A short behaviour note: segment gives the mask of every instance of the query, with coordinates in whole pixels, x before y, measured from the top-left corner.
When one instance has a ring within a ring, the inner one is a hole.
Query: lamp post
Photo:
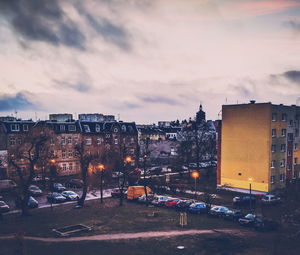
[[[53,210],[52,196],[53,194],[53,180],[54,174],[56,171],[56,167],[55,165],[56,161],[55,159],[51,159],[49,160],[50,166],[50,185],[51,197],[50,201],[51,205],[51,210]]]
[[[100,202],[102,205],[103,201],[103,175],[105,168],[104,164],[100,164],[96,166],[96,175],[98,171],[100,174]]]
[[[251,178],[252,177],[248,178],[249,183],[249,187],[250,201],[250,214],[252,211],[252,183],[251,183],[253,179]]]
[[[194,195],[196,199],[196,183],[197,177],[198,179],[200,175],[198,171],[197,170],[193,170],[191,174],[192,178],[194,178],[194,190],[195,192]]]

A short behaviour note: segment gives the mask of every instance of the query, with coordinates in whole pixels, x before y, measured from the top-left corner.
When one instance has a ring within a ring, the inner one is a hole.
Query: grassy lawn
[[[46,236],[53,236],[52,229],[81,223],[92,227],[93,231],[88,233],[93,235],[96,234],[126,232],[160,231],[179,228],[179,212],[171,209],[151,207],[130,202],[125,201],[124,206],[118,207],[118,199],[106,199],[104,204],[100,205],[99,201],[88,201],[83,209],[74,209],[74,205],[67,205],[54,207],[52,212],[50,208],[45,208],[31,211],[32,215],[27,217],[21,217],[18,215],[8,215],[4,216],[4,221],[0,222],[1,235],[15,234],[21,232],[27,235],[48,237]],[[225,228],[240,228],[236,223],[228,222],[220,219],[210,218],[205,215],[188,215],[188,229],[202,229]],[[154,211],[158,213],[158,217],[148,217],[148,214]]]

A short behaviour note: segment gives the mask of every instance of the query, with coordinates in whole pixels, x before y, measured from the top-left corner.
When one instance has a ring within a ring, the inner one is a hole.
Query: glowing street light
[[[105,169],[105,165],[103,164],[99,164],[95,167],[95,171],[94,173],[96,174],[100,172],[100,202],[103,203],[103,174]]]
[[[194,170],[191,174],[192,178],[194,178],[194,185],[195,195],[194,195],[196,199],[196,182],[199,177],[200,177],[200,173],[198,171]]]
[[[249,183],[249,187],[250,199],[250,212],[252,212],[252,183],[251,183],[253,180],[253,178],[251,177],[248,178]]]
[[[125,163],[127,163],[127,164],[132,162],[132,157],[131,156],[127,156],[125,159]]]

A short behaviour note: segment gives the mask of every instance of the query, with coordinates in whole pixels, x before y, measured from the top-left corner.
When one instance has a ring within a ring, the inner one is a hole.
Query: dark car
[[[121,194],[120,189],[118,188],[116,188],[112,190],[111,193],[111,197],[116,198],[120,198]],[[127,188],[124,187],[123,192],[123,197],[126,197],[127,195]]]
[[[58,192],[62,192],[66,190],[66,188],[60,183],[53,183],[52,189],[54,190],[52,191]]]
[[[4,213],[9,211],[10,209],[10,208],[4,201],[0,201],[0,213]]]
[[[71,188],[82,188],[83,186],[83,181],[80,179],[71,179],[69,180],[65,183],[65,185],[66,187]]]
[[[256,198],[253,196],[238,196],[233,198],[233,204],[236,205],[242,206],[243,205],[250,205],[250,200],[253,205],[254,205],[256,201]]]
[[[210,216],[217,217],[223,217],[225,214],[229,209],[227,207],[221,206],[215,206],[211,208],[208,213],[209,213]]]
[[[225,220],[234,221],[239,221],[237,220],[245,216],[240,210],[227,210],[229,211],[225,212],[224,217]]]
[[[42,195],[42,191],[38,186],[34,185],[30,185],[28,189],[29,192],[31,196],[40,196]]]
[[[176,208],[179,210],[183,210],[181,211],[187,210],[190,206],[192,204],[196,202],[193,200],[182,200],[178,202],[176,206]]]
[[[47,201],[51,203],[62,203],[66,201],[67,200],[64,196],[63,197],[61,193],[53,192],[55,193],[49,193],[47,196]]]
[[[27,203],[28,208],[37,208],[39,204],[38,201],[31,196],[30,196]],[[15,204],[17,208],[21,208],[21,201],[20,199],[16,199],[15,202]]]
[[[207,211],[206,204],[204,203],[193,203],[193,205],[192,203],[188,209],[188,212],[197,214],[206,213]]]
[[[261,221],[262,217],[260,215],[252,214],[248,214],[244,217],[239,219],[238,221],[241,226],[245,226],[250,227],[255,225],[255,223]]]
[[[279,229],[280,225],[278,222],[272,220],[266,219],[255,220],[254,226],[255,230],[260,231],[275,231]]]
[[[79,199],[79,195],[76,193],[72,191],[64,191],[60,194],[63,196],[69,201],[75,201]]]

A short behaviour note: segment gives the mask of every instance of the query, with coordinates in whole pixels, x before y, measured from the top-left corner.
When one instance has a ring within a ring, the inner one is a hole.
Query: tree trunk
[[[86,168],[84,164],[84,169],[81,169],[83,185],[82,192],[82,194],[79,200],[78,201],[78,205],[83,207],[85,202],[86,197],[88,189],[87,172],[87,166]]]

